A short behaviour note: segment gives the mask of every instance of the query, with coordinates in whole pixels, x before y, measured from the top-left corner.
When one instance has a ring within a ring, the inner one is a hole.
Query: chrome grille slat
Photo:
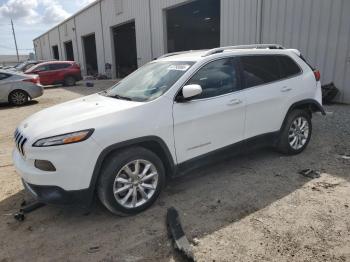
[[[24,146],[26,143],[28,139],[22,134],[21,133],[17,128],[14,134],[14,138],[17,149],[20,153],[21,154],[24,156],[25,154],[24,150]]]

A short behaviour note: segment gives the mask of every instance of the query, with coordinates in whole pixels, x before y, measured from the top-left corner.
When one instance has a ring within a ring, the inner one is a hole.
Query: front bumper
[[[91,202],[93,198],[93,190],[86,189],[82,190],[67,191],[59,187],[55,186],[51,186],[33,185],[28,183],[22,179],[23,184],[26,191],[34,198],[38,201],[42,203],[58,205],[76,205],[86,207],[90,206]]]

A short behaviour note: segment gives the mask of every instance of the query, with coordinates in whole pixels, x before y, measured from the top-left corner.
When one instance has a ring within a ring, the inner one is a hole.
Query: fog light
[[[50,172],[56,171],[56,169],[54,165],[49,161],[45,160],[35,160],[34,165],[37,168],[44,171],[52,171]]]

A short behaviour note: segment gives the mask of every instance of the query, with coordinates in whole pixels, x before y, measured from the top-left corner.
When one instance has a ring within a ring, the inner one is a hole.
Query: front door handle
[[[238,99],[234,99],[230,101],[229,101],[227,105],[230,106],[238,105],[242,103],[242,100]]]
[[[292,88],[287,86],[285,86],[281,88],[281,92],[288,92],[292,90]]]

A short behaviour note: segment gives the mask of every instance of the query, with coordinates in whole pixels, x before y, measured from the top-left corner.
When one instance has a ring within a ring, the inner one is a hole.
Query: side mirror
[[[191,84],[183,87],[182,92],[183,98],[187,100],[190,98],[194,97],[202,93],[202,89],[200,85],[196,84]]]

